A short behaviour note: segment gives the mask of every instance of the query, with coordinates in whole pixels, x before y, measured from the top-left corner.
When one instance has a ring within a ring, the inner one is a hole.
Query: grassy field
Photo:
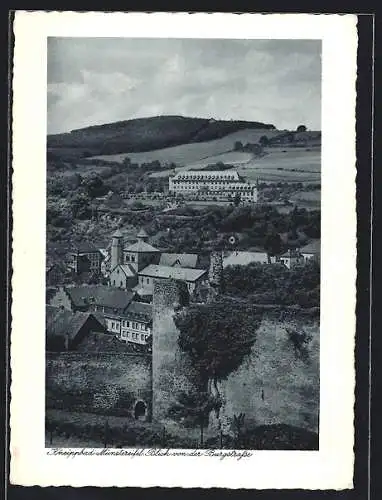
[[[245,129],[227,135],[219,139],[204,142],[187,144],[145,152],[139,153],[132,153],[97,156],[93,158],[114,162],[122,162],[127,156],[133,163],[143,163],[157,160],[164,164],[172,162],[183,166],[199,162],[208,158],[225,153],[231,152],[236,141],[240,141],[243,143],[257,143],[261,136],[273,137],[279,135],[280,131],[276,130],[256,129]]]
[[[282,150],[274,148],[268,148],[264,157],[253,157],[249,153],[231,152],[224,153],[208,157],[198,161],[176,169],[177,172],[198,168],[202,169],[210,164],[221,162],[231,164],[245,177],[251,180],[258,180],[269,182],[290,182],[319,183],[321,180],[321,155],[320,148],[290,148],[287,150]],[[168,176],[174,170],[165,170],[151,174],[154,177]]]
[[[306,208],[313,208],[320,209],[321,201],[321,189],[316,191],[302,191],[295,194],[290,197],[290,202],[298,204],[299,207]]]
[[[269,148],[266,155],[260,158],[254,159],[244,164],[238,166],[238,172],[249,179],[254,180],[258,179],[262,181],[275,182],[283,181],[292,182],[319,183],[321,179],[321,153],[320,148],[313,148],[309,149],[299,148],[292,148],[281,150],[273,148]]]

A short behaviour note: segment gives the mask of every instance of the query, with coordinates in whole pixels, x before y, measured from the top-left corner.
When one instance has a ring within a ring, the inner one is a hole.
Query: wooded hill
[[[220,138],[237,131],[245,129],[254,129],[275,130],[275,125],[249,121],[229,121],[177,116],[158,116],[147,118],[141,118],[94,126],[76,130],[67,133],[48,135],[47,140],[47,151],[48,159],[70,159],[83,158],[91,156],[149,151],[184,144],[202,142]]]

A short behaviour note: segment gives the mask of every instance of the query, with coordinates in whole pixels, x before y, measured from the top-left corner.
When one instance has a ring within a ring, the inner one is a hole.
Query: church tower
[[[146,232],[142,227],[141,230],[138,232],[137,237],[138,241],[140,241],[147,242],[148,238],[148,234]]]
[[[112,271],[117,265],[122,264],[123,252],[123,236],[120,230],[118,229],[112,236],[111,251],[110,270]]]

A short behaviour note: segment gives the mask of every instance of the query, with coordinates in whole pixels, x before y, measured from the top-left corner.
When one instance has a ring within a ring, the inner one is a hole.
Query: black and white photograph
[[[13,240],[11,382],[11,477],[14,484],[48,486],[114,486],[257,489],[338,489],[351,487],[354,456],[354,364],[356,268],[355,147],[356,16],[348,15],[272,15],[242,14],[20,12],[16,17],[13,89]]]
[[[132,447],[297,450],[318,450],[319,417],[321,128],[321,42],[316,40],[234,40],[93,38],[48,38],[47,109],[46,377],[46,447]]]

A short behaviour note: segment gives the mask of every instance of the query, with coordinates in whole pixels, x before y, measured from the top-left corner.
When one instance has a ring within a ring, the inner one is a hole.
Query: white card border
[[[11,361],[11,458],[10,479],[13,484],[49,486],[180,486],[184,487],[341,489],[352,488],[354,431],[353,417],[354,395],[354,357],[356,280],[355,135],[356,59],[357,37],[355,15],[249,14],[115,13],[28,12],[16,11],[14,27],[15,36],[13,98],[13,251]],[[145,457],[132,459],[124,457],[77,457],[73,459],[47,455],[44,446],[44,421],[45,335],[44,331],[45,289],[45,212],[46,76],[46,36],[103,36],[209,38],[282,38],[322,39],[322,274],[321,321],[321,369],[320,452],[257,451],[250,459],[237,461],[187,457]]]

